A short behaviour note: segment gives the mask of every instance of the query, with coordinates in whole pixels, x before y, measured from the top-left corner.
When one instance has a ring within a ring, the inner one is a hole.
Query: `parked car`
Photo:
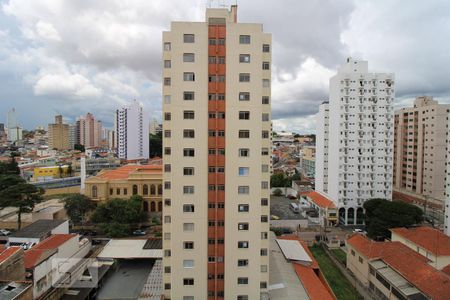
[[[142,230],[135,230],[134,232],[133,230],[133,235],[146,235],[147,234],[146,231]]]
[[[279,220],[280,218],[279,217],[275,215],[271,215],[271,219],[274,220]]]
[[[297,204],[293,202],[294,203],[289,204],[291,205],[289,206],[292,211],[297,214],[298,212],[299,214],[300,210]]]
[[[360,229],[357,228],[353,230],[353,233],[363,233],[363,231],[364,230]]]
[[[11,232],[5,229],[0,229],[0,236],[7,236],[11,234]]]

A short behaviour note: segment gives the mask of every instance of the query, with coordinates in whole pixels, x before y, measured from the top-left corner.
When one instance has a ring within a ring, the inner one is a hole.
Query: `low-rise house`
[[[11,246],[17,246],[27,244],[36,244],[51,236],[53,234],[65,234],[69,233],[69,220],[51,220],[41,219],[11,234],[8,238],[8,244]]]
[[[450,237],[444,234],[440,231],[436,229],[428,227],[417,227],[413,228],[397,228],[391,229],[391,241],[398,241],[430,260],[429,264],[440,270],[450,265]]]
[[[328,198],[324,195],[319,192],[314,191],[302,194],[302,198],[306,200],[309,205],[317,211],[319,216],[319,224],[323,226],[332,226],[336,224],[338,219],[337,218],[337,208],[333,201]]]
[[[24,252],[22,248],[14,246],[13,247],[5,248],[1,245],[0,252],[0,280],[5,281],[21,281],[25,280],[24,256]]]
[[[29,300],[33,299],[32,286],[31,282],[21,281],[4,281],[0,280],[0,299],[5,300]]]
[[[54,234],[25,252],[24,261],[25,259],[25,267],[27,274],[27,280],[33,281],[33,296],[35,299],[42,296],[68,276],[75,275],[71,271],[85,262],[79,259],[84,258],[89,252],[91,248],[91,244],[88,239],[80,239],[77,234]],[[73,281],[74,277],[69,279]]]
[[[146,212],[162,212],[162,194],[163,190],[162,181],[162,165],[126,165],[114,170],[103,170],[95,176],[87,178],[85,182],[85,195],[89,197],[94,201],[105,201],[109,199],[116,198],[128,199],[133,195],[139,195],[143,197],[143,210]]]
[[[399,241],[387,242],[379,242],[373,241],[361,234],[354,234],[347,241],[347,267],[361,283],[371,291],[376,296],[381,299],[421,299],[448,300],[450,295],[450,282],[449,275],[433,267],[429,264],[430,260]]]

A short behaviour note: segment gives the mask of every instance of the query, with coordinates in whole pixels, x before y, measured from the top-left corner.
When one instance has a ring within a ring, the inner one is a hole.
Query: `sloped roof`
[[[4,248],[0,249],[0,263],[1,263],[6,260],[13,255],[21,250],[21,247],[20,247],[13,246],[6,249]]]
[[[131,173],[136,172],[143,172],[148,173],[161,174],[162,172],[162,166],[160,165],[126,165],[113,170],[105,170],[101,172],[96,176],[97,178],[111,180],[124,179],[128,178]]]
[[[360,234],[353,234],[347,241],[348,244],[370,260],[375,259],[381,259],[388,265],[425,294],[435,300],[446,300],[450,294],[450,276],[434,268],[428,264],[429,260],[411,249],[405,245],[399,242],[376,242],[372,241]]]
[[[67,241],[77,236],[77,234],[53,234],[53,235],[34,246],[33,249],[56,249]]]
[[[436,255],[450,256],[450,237],[444,234],[440,231],[436,229],[428,227],[418,227],[414,228],[394,228],[389,230],[416,244],[432,253]]]
[[[332,201],[323,195],[318,192],[314,191],[313,191],[306,193],[306,196],[312,200],[317,206],[324,208],[336,208],[336,206],[333,201]]]
[[[55,249],[49,250],[51,249],[33,249],[32,247],[32,249],[25,251],[24,260],[24,264],[26,269],[29,269],[34,267],[44,260],[46,259],[55,253],[57,253]]]

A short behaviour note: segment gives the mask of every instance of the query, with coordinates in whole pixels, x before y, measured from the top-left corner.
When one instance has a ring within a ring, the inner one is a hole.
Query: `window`
[[[183,137],[186,138],[194,138],[195,136],[195,131],[192,129],[184,129],[183,132]]]
[[[167,249],[165,250],[164,251],[164,256],[166,257],[170,257],[171,255],[171,250]]]
[[[269,113],[263,113],[262,116],[262,121],[264,122],[269,121]]]
[[[192,148],[185,148],[184,147],[183,152],[184,157],[194,157],[195,155],[195,150]]]
[[[111,195],[113,195],[113,190],[114,189],[110,188],[109,193]]]
[[[250,44],[250,35],[240,35],[239,38],[239,43],[242,44]]]
[[[249,120],[250,118],[250,112],[248,111],[239,111],[239,119],[242,120]]]
[[[184,167],[183,170],[183,175],[190,176],[194,175],[194,168],[192,167]]]
[[[267,53],[270,52],[270,45],[268,44],[263,44],[262,49],[262,51]]]
[[[267,287],[267,282],[263,281],[261,282],[260,283],[260,288],[262,289],[266,289]]]
[[[237,283],[241,285],[244,284],[244,285],[248,284],[248,278],[246,277],[238,277],[237,282]]]
[[[262,273],[266,273],[268,269],[267,266],[268,265],[261,265],[260,270]]]
[[[194,231],[194,223],[183,223],[183,231]]]
[[[186,268],[193,268],[194,266],[194,260],[183,260],[183,267]]]
[[[171,68],[171,61],[169,60],[164,60],[164,68]]]
[[[193,53],[184,53],[183,56],[183,62],[194,62],[195,60],[195,54]]]
[[[194,119],[195,117],[195,113],[194,111],[188,110],[189,111],[184,111],[183,114],[183,118],[186,119]]]
[[[360,259],[358,259],[361,264],[363,263],[363,259],[360,255],[359,258]]]
[[[268,222],[268,216],[266,215],[261,215],[261,222],[266,223]]]
[[[192,91],[187,91],[183,93],[183,99],[187,101],[194,100],[195,98],[195,93]]]
[[[268,239],[268,232],[261,232],[261,239],[263,240]]]
[[[247,204],[239,204],[238,207],[238,212],[249,212],[249,205]]]
[[[215,56],[209,56],[208,59],[208,63],[211,64],[216,64],[217,62],[217,57]]]
[[[269,184],[268,181],[262,181],[261,184],[261,188],[264,189],[268,189],[269,188]]]
[[[261,206],[268,206],[268,198],[261,198]]]
[[[184,43],[194,43],[195,41],[195,35],[193,34],[185,34],[184,33],[183,38]]]
[[[194,296],[183,296],[183,300],[194,300]]]
[[[171,84],[171,78],[169,77],[165,77],[164,80],[164,85],[166,86],[170,86]]]
[[[171,182],[170,181],[166,181],[165,183],[164,181],[164,188],[168,190],[171,189]],[[154,194],[152,193],[151,193],[152,195]],[[153,188],[153,185],[152,186]]]
[[[171,223],[171,216],[164,216],[164,223]]]
[[[166,104],[170,104],[171,102],[171,96],[169,95],[164,95],[164,103]]]
[[[120,195],[120,188],[117,188],[116,190],[116,194],[119,195]]]
[[[268,249],[266,248],[262,248],[260,251],[261,256],[267,256],[268,254]]]
[[[261,164],[261,172],[266,173],[269,171],[269,166],[267,164],[263,164],[262,166]]]
[[[169,42],[165,42],[164,45],[164,51],[170,51],[171,49],[171,43]]]
[[[270,68],[270,63],[268,62],[263,62],[262,65],[262,69],[265,70],[269,70]]]
[[[238,248],[244,249],[242,248],[248,248],[249,246],[249,242],[247,241],[238,241]]]
[[[355,256],[355,252],[352,248],[351,252],[352,256]]]
[[[127,188],[124,188],[123,190],[123,194],[126,195],[127,195]]]
[[[164,172],[171,172],[171,165],[169,164],[165,164],[164,167]],[[133,193],[134,195],[137,194],[137,187],[136,189],[136,193],[134,193],[134,185],[133,188]]]
[[[185,241],[183,244],[183,248],[186,249],[194,249],[194,242],[192,241]]]
[[[171,200],[169,199],[165,199],[164,201],[164,205],[167,206],[171,206]]]
[[[192,278],[184,278],[183,280],[183,284],[186,285],[192,285],[190,286],[194,285],[194,279]]]
[[[237,300],[248,300],[249,299],[247,295],[238,295],[237,298]]]
[[[248,259],[239,259],[238,262],[238,267],[244,267],[248,266],[249,262]]]
[[[267,148],[262,148],[261,154],[264,155],[269,155],[269,149]]]
[[[249,186],[238,186],[238,194],[249,194]]]
[[[166,138],[170,138],[171,136],[171,130],[164,130],[164,137]]]
[[[263,79],[262,82],[263,87],[270,87],[270,80],[268,79]]]
[[[240,73],[239,76],[239,82],[250,82],[250,74],[248,73]]]
[[[164,154],[167,155],[171,155],[171,147],[165,147],[164,150]]]
[[[239,130],[239,138],[249,138],[250,136],[250,131],[248,130]]]
[[[239,157],[248,157],[249,155],[249,151],[251,151],[247,148],[240,148],[239,151]]]
[[[171,113],[169,112],[165,112],[164,115],[164,120],[169,121],[171,120]]]
[[[164,233],[164,240],[170,240],[171,238],[171,233],[170,232],[168,233]]]
[[[239,62],[242,63],[250,63],[250,54],[240,54],[239,57]]]
[[[269,137],[269,131],[262,131],[262,138],[264,139],[268,139]]]
[[[247,167],[239,167],[239,173],[238,171],[239,176],[248,176],[249,174],[249,168]]]
[[[246,92],[240,92],[239,95],[239,101],[249,101],[250,99],[250,93]]]
[[[165,287],[166,290],[170,290],[171,288],[171,284],[169,283],[165,283],[164,287]]]
[[[194,186],[183,186],[183,193],[186,194],[194,194]]]
[[[249,230],[249,224],[247,223],[238,223],[238,230]]]
[[[195,81],[195,73],[191,72],[184,72],[183,77],[184,81]]]
[[[267,96],[263,96],[262,99],[262,104],[269,104],[269,97]]]

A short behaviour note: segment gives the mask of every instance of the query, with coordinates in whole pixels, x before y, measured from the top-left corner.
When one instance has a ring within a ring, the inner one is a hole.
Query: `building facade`
[[[431,97],[427,96],[416,97],[413,107],[404,108],[395,112],[395,133],[394,156],[394,187],[396,191],[413,193],[427,198],[431,201],[438,201],[442,205],[445,200],[446,180],[446,166],[448,150],[448,118],[450,110],[450,105],[446,104],[440,104]]]
[[[148,114],[143,107],[138,101],[134,100],[130,105],[122,107],[116,111],[115,120],[115,128],[114,130],[116,137],[115,141],[117,154],[120,159],[131,160],[149,159],[149,119]]]
[[[57,115],[55,118],[55,123],[48,125],[48,138],[49,148],[53,149],[62,150],[66,150],[70,149],[69,134],[69,125],[63,123],[63,119],[61,115]]]
[[[164,189],[163,263],[166,271],[163,278],[166,299],[268,299],[269,204],[271,112],[271,35],[263,32],[262,24],[237,23],[237,5],[230,9],[206,9],[206,22],[172,22],[170,31],[163,33],[163,113]]]
[[[101,142],[102,130],[102,125],[101,121],[95,120],[93,114],[87,112],[86,116],[80,116],[76,123],[76,136],[77,144],[83,145],[86,149],[89,148],[99,147]]]
[[[326,193],[328,192],[328,158],[329,136],[329,103],[326,101],[319,106],[319,111],[316,117],[317,130],[316,133],[316,163],[318,167],[316,171],[315,182],[315,188],[319,191]]]
[[[367,199],[378,198],[392,200],[393,151],[394,114],[393,110],[394,92],[394,74],[386,73],[369,73],[367,61],[360,61],[349,58],[346,64],[340,68],[337,74],[330,79],[330,100],[328,106],[328,119],[326,112],[326,104],[322,104],[317,130],[318,144],[322,145],[322,149],[316,160],[316,169],[327,170],[327,178],[323,173],[320,179],[316,175],[317,190],[327,194],[335,203],[338,208],[340,223],[350,225],[363,224],[363,204]],[[326,147],[326,135],[328,131],[328,147]]]
[[[303,153],[301,159],[301,168],[303,176],[305,177],[314,179],[315,177],[315,171],[316,151],[316,147],[314,146],[304,146],[302,151]]]

